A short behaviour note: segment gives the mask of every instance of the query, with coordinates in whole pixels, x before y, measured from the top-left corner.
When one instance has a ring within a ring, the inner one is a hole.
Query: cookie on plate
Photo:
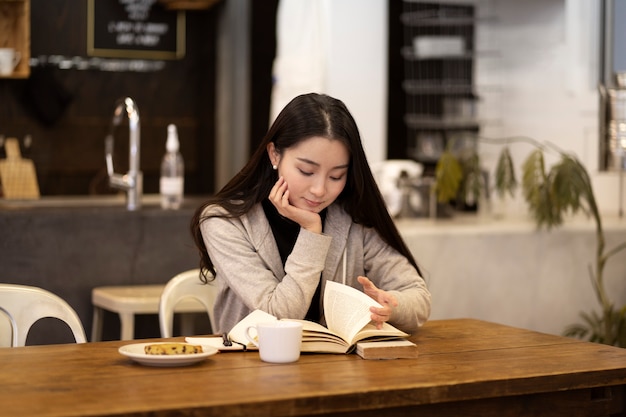
[[[175,355],[194,354],[201,353],[204,351],[200,345],[194,345],[183,343],[159,343],[157,344],[149,344],[144,347],[145,353],[151,355]]]

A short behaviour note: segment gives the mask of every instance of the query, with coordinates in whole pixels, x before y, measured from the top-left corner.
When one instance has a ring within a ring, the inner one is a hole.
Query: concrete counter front
[[[71,204],[67,207],[43,202],[26,207],[10,207],[0,208],[0,282],[39,286],[49,290],[66,299],[76,310],[84,324],[86,333],[90,335],[92,318],[91,289],[96,286],[164,283],[175,274],[198,266],[198,256],[189,231],[189,225],[194,209],[200,204],[199,200],[187,200],[184,207],[176,211],[161,210],[156,204],[148,204],[140,210],[131,212],[126,210],[123,205],[101,204],[94,206],[87,204]],[[139,317],[137,323],[138,337],[148,337],[159,336],[158,322],[155,318]],[[119,323],[115,315],[106,315],[105,320],[104,339],[119,338]],[[41,340],[29,338],[28,344],[48,342],[50,337],[55,338],[58,333],[49,322],[32,334],[43,334]]]
[[[588,269],[595,261],[595,223],[584,218],[567,219],[561,227],[549,231],[537,230],[531,219],[514,219],[492,220],[474,216],[466,217],[458,216],[451,220],[399,220],[397,224],[410,249],[421,266],[432,294],[432,319],[473,318],[560,335],[567,325],[581,322],[579,315],[581,311],[590,312],[599,308],[590,280]],[[626,303],[626,249],[610,258],[605,268],[605,282],[610,296],[619,308]],[[607,250],[622,242],[626,241],[626,219],[606,218],[604,222]]]
[[[533,222],[526,219],[498,220],[458,216],[451,220],[403,219],[396,221],[401,233],[420,264],[433,296],[432,319],[475,318],[559,335],[568,324],[580,322],[579,312],[595,310],[598,306],[588,275],[588,266],[594,261],[595,231],[593,222],[586,219],[566,220],[564,225],[551,231],[537,231]],[[198,256],[189,231],[189,223],[194,210],[203,199],[187,199],[184,207],[177,211],[164,211],[159,208],[157,199],[152,198],[140,211],[130,212],[124,208],[123,198],[112,202],[106,199],[94,205],[79,199],[66,206],[58,199],[9,206],[0,204],[0,282],[41,286],[63,297],[76,309],[84,324],[87,334],[91,333],[92,308],[91,291],[94,286],[163,283],[179,272],[198,266]],[[605,272],[606,285],[612,298],[620,306],[626,304],[626,251],[609,259]],[[626,219],[604,219],[608,249],[626,240]],[[157,318],[152,316],[139,316],[136,323],[137,337],[159,337]],[[119,321],[112,313],[105,316],[104,340],[119,338]],[[36,333],[44,332],[45,339],[29,339],[28,344],[49,342],[60,333],[48,324]],[[66,330],[65,339],[72,340]]]

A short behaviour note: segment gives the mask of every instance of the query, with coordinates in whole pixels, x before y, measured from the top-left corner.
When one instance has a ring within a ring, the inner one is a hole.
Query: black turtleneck
[[[262,205],[277,244],[281,259],[284,266],[288,257],[292,251],[300,231],[300,225],[280,215],[272,203],[268,200],[263,200]],[[305,319],[316,322],[320,322],[321,314],[319,304],[320,304],[321,288],[319,281],[317,288],[305,317]],[[320,213],[322,220],[323,225],[326,214],[326,209]]]

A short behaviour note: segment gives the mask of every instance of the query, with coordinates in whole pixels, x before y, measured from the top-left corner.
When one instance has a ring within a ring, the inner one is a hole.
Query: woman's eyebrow
[[[302,158],[298,157],[296,159],[302,162],[318,167],[321,165],[318,163],[313,161],[306,158]],[[336,169],[341,169],[348,168],[349,166],[349,164],[345,164],[343,165],[339,165],[332,168],[333,170]]]

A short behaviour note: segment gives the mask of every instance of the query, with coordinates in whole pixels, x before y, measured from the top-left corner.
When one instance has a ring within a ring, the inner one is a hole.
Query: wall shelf
[[[0,0],[0,47],[5,48],[15,48],[20,54],[20,60],[14,72],[10,75],[0,77],[1,78],[12,78],[19,79],[28,78],[30,74],[30,0]]]
[[[438,117],[428,115],[412,114],[407,114],[405,117],[405,122],[410,128],[418,130],[463,130],[478,131],[480,127],[480,123],[472,117],[454,117],[450,116]]]
[[[404,80],[402,87],[406,94],[415,95],[423,94],[454,95],[464,94],[470,96],[475,96],[474,91],[474,86],[465,80],[457,80],[451,79],[447,80],[427,79],[423,79],[421,80]]]

